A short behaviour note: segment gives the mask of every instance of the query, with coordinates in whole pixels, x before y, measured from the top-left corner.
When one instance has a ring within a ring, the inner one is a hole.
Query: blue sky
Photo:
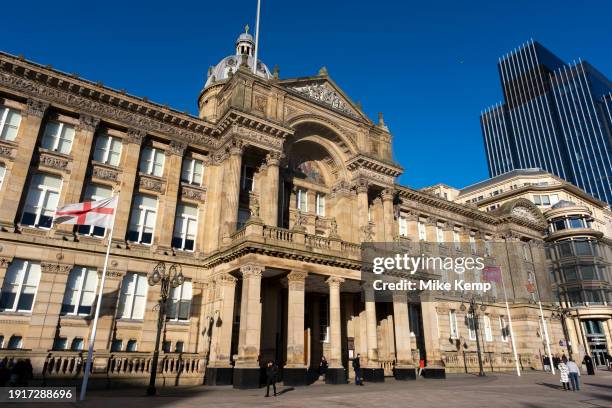
[[[395,158],[406,170],[400,182],[413,187],[421,187],[439,182],[462,187],[486,178],[487,172],[479,121],[480,110],[502,99],[496,65],[500,56],[532,38],[539,41],[564,60],[586,59],[608,76],[612,76],[611,32],[609,28],[612,2],[607,0],[575,1],[558,0],[454,1],[297,1],[263,0],[260,57],[270,68],[278,63],[283,78],[312,75],[325,65],[332,77],[354,101],[361,101],[365,111],[374,121],[381,110],[394,137]],[[55,1],[27,2],[27,11],[21,2],[5,2],[2,7],[3,20],[0,26],[0,49],[96,81],[183,110],[196,113],[196,98],[204,82],[208,67],[233,51],[235,39],[247,22],[254,27],[256,0],[173,2],[151,0],[146,2],[106,0],[102,2]]]

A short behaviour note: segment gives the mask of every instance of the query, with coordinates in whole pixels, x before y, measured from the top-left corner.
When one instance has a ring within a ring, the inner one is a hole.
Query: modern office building
[[[361,243],[372,241],[404,242],[423,254],[479,255],[508,272],[503,277],[511,301],[510,316],[499,297],[487,297],[485,311],[479,315],[485,370],[512,370],[515,366],[508,326],[512,316],[520,363],[524,369],[541,368],[542,343],[540,310],[531,301],[524,282],[536,279],[544,295],[551,289],[542,245],[548,225],[537,205],[520,198],[493,214],[396,184],[403,169],[392,160],[392,136],[382,120],[375,124],[342,91],[324,69],[312,76],[282,79],[258,60],[254,74],[253,38],[244,32],[235,43],[235,50],[212,68],[198,98],[199,114],[195,116],[14,56],[0,53],[0,282],[0,358],[31,358],[37,379],[65,382],[79,380],[88,343],[109,230],[52,224],[56,206],[118,195],[119,208],[112,236],[109,266],[94,349],[92,384],[146,383],[151,372],[161,288],[147,279],[160,261],[182,267],[185,283],[172,290],[163,329],[159,384],[232,384],[240,388],[257,387],[262,364],[268,360],[278,361],[285,384],[304,384],[316,378],[322,355],[329,361],[327,382],[340,383],[353,373],[348,359],[360,353],[367,380],[378,381],[390,374],[402,379],[413,378],[420,358],[426,361],[428,377],[477,369],[475,319],[457,297],[443,296],[424,302],[409,300],[404,292],[384,304],[363,296]],[[562,325],[549,319],[553,309],[544,305],[553,352],[561,353]]]
[[[486,110],[481,116],[481,123],[490,176],[494,177],[515,169],[542,168],[574,184],[593,196],[608,203],[612,204],[612,82],[586,61],[566,63],[554,55],[540,44],[533,41],[500,58],[498,66],[505,101]]]

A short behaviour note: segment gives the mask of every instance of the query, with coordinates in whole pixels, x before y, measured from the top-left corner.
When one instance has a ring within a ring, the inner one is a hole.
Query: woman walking
[[[569,377],[569,369],[566,364],[568,359],[564,356],[561,361],[558,365],[558,369],[560,374],[560,382],[562,383],[563,389],[568,391],[570,390]]]

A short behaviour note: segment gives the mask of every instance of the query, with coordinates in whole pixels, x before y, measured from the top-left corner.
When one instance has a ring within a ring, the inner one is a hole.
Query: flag
[[[97,201],[80,203],[67,205],[61,208],[57,209],[55,213],[54,222],[60,224],[69,224],[88,225],[107,228],[112,226],[113,216],[117,206],[117,195],[109,198]]]
[[[483,269],[483,279],[484,281],[501,283],[502,279],[501,274],[501,268],[496,266],[488,266],[484,268]]]

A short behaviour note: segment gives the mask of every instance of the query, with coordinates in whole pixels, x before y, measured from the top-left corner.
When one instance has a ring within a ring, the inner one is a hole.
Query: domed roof
[[[215,66],[210,69],[208,73],[208,77],[204,87],[204,89],[218,82],[222,82],[228,79],[230,70],[236,72],[242,61],[243,54],[247,56],[247,63],[252,72],[255,58],[253,57],[255,44],[252,35],[248,33],[249,26],[247,25],[244,32],[240,34],[236,41],[236,53],[224,58]],[[260,60],[258,60],[256,74],[261,77],[267,79],[271,79],[272,75],[267,66]]]
[[[574,202],[566,200],[561,200],[555,204],[552,207],[551,205],[551,209],[556,209],[570,207],[576,206],[576,204]]]

